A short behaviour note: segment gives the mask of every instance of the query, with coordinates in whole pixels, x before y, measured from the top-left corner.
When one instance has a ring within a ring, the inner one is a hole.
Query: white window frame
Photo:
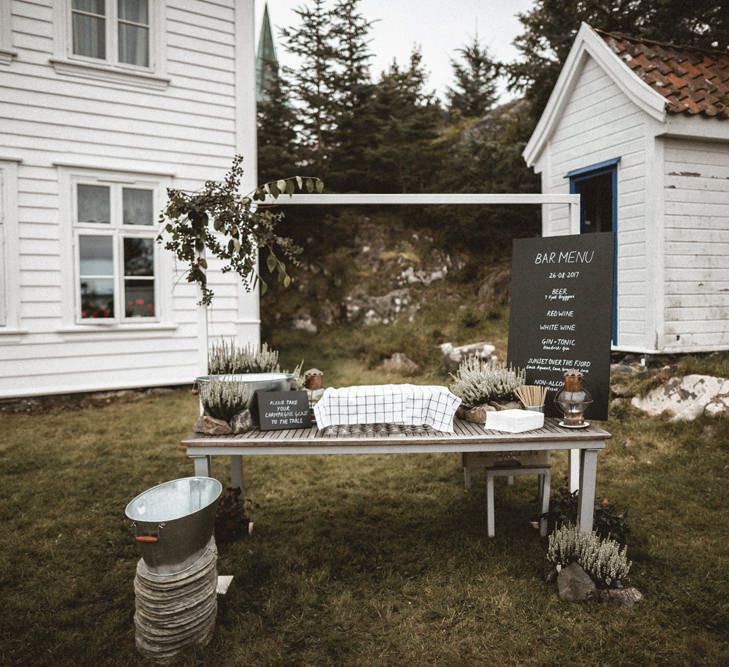
[[[63,281],[63,325],[59,332],[66,333],[99,330],[127,330],[171,328],[171,305],[170,300],[172,267],[169,259],[158,243],[154,242],[154,277],[155,317],[126,317],[124,313],[123,237],[149,238],[154,240],[159,232],[156,215],[161,205],[166,189],[170,184],[170,179],[157,176],[82,168],[74,169],[59,167],[61,171],[59,181],[62,195],[61,210],[66,222]],[[81,318],[79,235],[114,236],[114,318]],[[78,184],[98,185],[110,187],[110,223],[77,223],[77,188]],[[122,219],[122,188],[148,189],[153,191],[153,222],[152,226],[134,225],[124,225]]]
[[[106,51],[104,59],[94,58],[73,53],[72,24],[72,0],[54,0],[54,57],[49,60],[59,74],[104,80],[108,82],[129,84],[156,89],[164,89],[170,84],[166,74],[166,0],[148,0],[149,19],[149,66],[141,66],[120,62],[118,56],[118,0],[105,0],[105,35]]]
[[[17,51],[13,49],[12,40],[12,23],[11,0],[0,0],[0,65],[9,65],[17,55]]]

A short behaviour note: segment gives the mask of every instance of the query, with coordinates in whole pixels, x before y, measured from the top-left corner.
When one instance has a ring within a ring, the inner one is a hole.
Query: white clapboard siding
[[[676,139],[665,139],[664,159],[665,235],[665,330],[663,346],[666,351],[687,351],[729,348],[729,143]]]
[[[223,176],[241,142],[239,104],[256,93],[253,88],[241,92],[236,55],[236,11],[252,19],[251,0],[156,0],[165,4],[164,40],[167,86],[160,89],[59,73],[50,61],[57,56],[54,0],[11,0],[13,48],[18,54],[9,65],[0,65],[0,168],[4,154],[17,163],[16,275],[11,277],[9,297],[15,300],[17,320],[0,328],[0,397],[192,382],[198,370],[198,316],[196,287],[185,282],[172,257],[161,259],[165,276],[159,276],[162,312],[159,323],[131,328],[76,325],[74,318],[73,286],[63,285],[68,276],[73,276],[73,258],[69,256],[69,216],[63,171],[56,163],[83,165],[160,180],[162,185],[197,190],[205,180]],[[211,335],[237,336],[244,342],[259,342],[257,299],[244,296],[233,274],[221,274],[217,263],[211,262],[209,279],[218,296],[209,315]],[[252,43],[245,51],[251,66],[254,52]],[[249,136],[242,143],[254,144]]]
[[[592,58],[587,58],[545,150],[548,166],[542,172],[542,188],[544,193],[561,194],[569,192],[569,180],[564,176],[570,171],[620,157],[618,169],[618,345],[625,347],[646,347],[647,335],[646,313],[648,298],[645,267],[646,253],[645,209],[646,203],[646,117],[636,104],[627,97]],[[543,235],[548,236],[570,234],[569,219],[566,207],[543,207]]]

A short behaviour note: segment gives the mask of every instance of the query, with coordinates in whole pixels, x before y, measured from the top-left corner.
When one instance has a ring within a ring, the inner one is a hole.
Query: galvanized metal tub
[[[196,384],[202,384],[208,382],[213,378],[219,381],[244,383],[250,387],[251,392],[251,396],[246,407],[250,410],[254,405],[255,391],[287,391],[290,387],[291,381],[295,376],[290,373],[244,373],[242,374],[226,374],[201,376],[196,379]]]
[[[126,517],[131,520],[142,558],[150,570],[161,575],[177,574],[192,566],[203,553],[213,533],[217,503],[222,491],[222,484],[216,479],[205,477],[188,477],[170,481],[148,489],[129,502],[125,510]]]

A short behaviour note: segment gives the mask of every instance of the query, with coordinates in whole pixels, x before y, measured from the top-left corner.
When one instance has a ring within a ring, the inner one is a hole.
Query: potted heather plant
[[[525,383],[525,370],[506,367],[493,359],[485,360],[472,355],[462,361],[455,374],[451,374],[453,381],[450,387],[451,392],[460,398],[462,402],[457,414],[460,418],[480,424],[485,423],[487,410],[520,407],[515,402],[515,390]]]

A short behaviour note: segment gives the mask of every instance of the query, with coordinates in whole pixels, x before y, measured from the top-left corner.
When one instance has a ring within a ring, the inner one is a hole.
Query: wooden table
[[[241,435],[211,436],[194,433],[183,439],[182,445],[193,462],[195,475],[210,476],[210,456],[230,456],[231,486],[243,488],[242,456],[300,455],[389,454],[488,452],[515,452],[549,450],[570,450],[570,479],[579,480],[578,525],[582,532],[592,531],[596,481],[597,455],[611,436],[607,431],[593,425],[583,429],[569,429],[558,426],[557,420],[547,418],[543,428],[518,434],[498,432],[458,419],[454,420],[454,434],[440,433],[423,427],[392,426],[388,427],[336,427],[320,431],[316,428],[273,431],[254,430]]]

